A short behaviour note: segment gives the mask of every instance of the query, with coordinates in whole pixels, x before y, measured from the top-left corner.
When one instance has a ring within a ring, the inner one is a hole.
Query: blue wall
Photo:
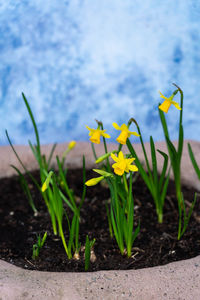
[[[68,1],[38,0],[34,1],[16,0],[3,0],[0,4],[0,145],[7,144],[5,129],[7,129],[13,142],[17,144],[26,144],[28,139],[34,140],[33,129],[21,96],[22,90],[28,99],[38,124],[42,143],[62,142],[72,140],[88,140],[88,132],[85,126],[96,127],[95,119],[101,120],[109,133],[115,138],[118,133],[112,127],[112,122],[126,123],[130,117],[134,117],[139,123],[144,136],[144,140],[148,141],[151,134],[155,140],[163,140],[161,126],[159,122],[157,106],[160,100],[158,90],[169,97],[173,90],[172,82],[177,83],[183,90],[185,95],[184,110],[184,123],[185,137],[200,140],[200,5],[200,1],[174,0],[159,1],[119,0],[74,0]],[[172,138],[177,138],[178,111],[172,106],[167,116]]]

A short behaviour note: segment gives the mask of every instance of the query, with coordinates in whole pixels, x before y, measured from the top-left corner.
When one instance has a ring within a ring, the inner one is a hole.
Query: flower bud
[[[104,176],[99,176],[101,177],[93,178],[85,182],[85,185],[89,186],[93,186],[97,184],[102,180],[104,179]]]

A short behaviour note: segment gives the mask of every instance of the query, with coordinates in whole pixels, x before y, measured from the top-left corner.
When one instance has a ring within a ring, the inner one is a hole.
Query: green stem
[[[91,143],[92,151],[96,162],[97,158],[97,157],[95,149],[93,143]]]
[[[124,172],[123,176],[123,180],[125,189],[127,194],[128,194],[128,186],[126,176]]]

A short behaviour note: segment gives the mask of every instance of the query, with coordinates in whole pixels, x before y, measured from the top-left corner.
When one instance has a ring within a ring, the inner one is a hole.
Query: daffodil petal
[[[181,110],[181,108],[177,102],[173,101],[172,100],[172,104],[179,110]]]
[[[127,125],[123,123],[121,126],[121,130],[124,131],[128,131],[128,129]]]
[[[114,123],[116,122],[112,123],[113,127],[117,130],[121,130],[120,126],[116,123]]]
[[[112,153],[111,152],[111,156],[114,161],[117,162],[119,161],[118,157]]]
[[[166,100],[168,100],[167,96],[166,98],[159,90],[160,97]]]
[[[134,165],[130,165],[129,168],[130,171],[137,172],[138,170],[138,168]]]
[[[130,164],[136,159],[134,158],[130,158],[125,160],[128,162],[126,163]]]
[[[112,168],[116,168],[118,166],[118,162],[117,162],[113,164],[112,167]]]
[[[140,136],[137,132],[133,132],[129,131],[128,133],[128,137],[130,137],[130,135],[134,135],[138,137]]]
[[[102,133],[101,135],[106,138],[111,138],[109,137],[111,136],[106,133]]]
[[[118,155],[119,160],[124,160],[124,156],[122,151],[120,151]]]
[[[85,126],[90,132],[92,130],[89,126],[85,125]]]

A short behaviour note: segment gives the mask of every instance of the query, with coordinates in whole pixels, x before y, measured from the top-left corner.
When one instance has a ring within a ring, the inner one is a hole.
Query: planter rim
[[[115,271],[117,270],[80,273],[66,272],[60,273],[33,271],[25,270],[1,260],[0,261],[1,290],[0,295],[2,300],[7,299],[44,299],[71,299],[75,300],[84,299],[188,299],[199,300],[200,294],[200,256],[191,259],[170,263],[166,265],[143,269],[135,270],[127,270]],[[76,147],[70,153],[68,159],[68,168],[80,168],[82,164],[82,155],[86,155],[86,167],[90,168],[94,167],[94,161],[90,144],[86,142],[78,142]],[[1,160],[0,169],[0,177],[6,177],[14,175],[14,170],[8,165],[13,164],[21,169],[19,164],[12,150],[9,146],[0,146],[0,153]],[[192,186],[200,191],[200,183],[192,167],[187,151],[187,141],[185,141],[183,151],[182,166],[183,182]],[[30,148],[27,146],[15,146],[26,167],[33,171],[37,166],[32,155]],[[190,141],[197,161],[200,162],[200,142]],[[57,145],[56,155],[61,155],[67,147],[67,143]],[[166,147],[164,142],[158,142],[155,149],[166,151]],[[43,145],[42,152],[49,154],[52,145]],[[139,144],[134,144],[138,156],[142,159],[141,148]],[[103,154],[103,145],[97,145],[97,155]],[[115,149],[116,144],[108,144],[108,151]],[[158,156],[158,168],[162,168],[162,161]],[[150,152],[149,143],[146,143],[148,156]]]

